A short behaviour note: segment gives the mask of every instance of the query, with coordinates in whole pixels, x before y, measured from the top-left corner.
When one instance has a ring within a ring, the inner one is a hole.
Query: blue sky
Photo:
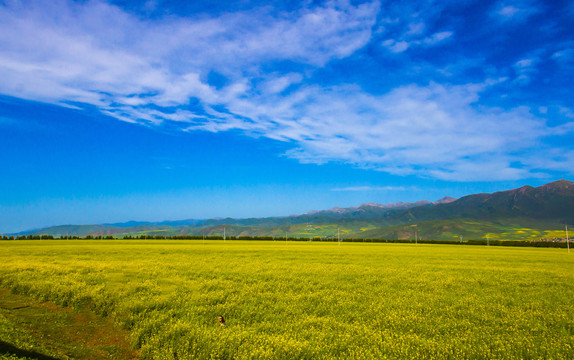
[[[0,1],[0,190],[0,233],[59,224],[82,224],[141,220],[288,215],[337,206],[356,206],[366,202],[412,201],[503,190],[528,184],[535,186],[563,178],[572,179],[574,160],[574,4],[568,1],[376,1],[192,2],[168,1]]]

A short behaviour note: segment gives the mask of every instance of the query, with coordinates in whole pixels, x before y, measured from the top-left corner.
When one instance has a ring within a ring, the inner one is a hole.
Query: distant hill
[[[221,219],[150,222],[132,222],[96,225],[63,225],[27,232],[27,234],[49,234],[57,236],[70,235],[82,236],[89,235],[191,235],[222,236],[224,227],[228,236],[284,236],[325,237],[332,236],[340,230],[343,237],[397,238],[405,239],[424,233],[426,237],[445,240],[460,236],[474,238],[488,236],[496,237],[505,236],[515,239],[532,239],[548,231],[560,231],[564,224],[574,224],[574,183],[566,180],[561,180],[537,187],[525,186],[516,189],[499,192],[469,195],[458,199],[447,197],[434,202],[424,201],[388,204],[367,203],[357,207],[339,208],[310,212],[295,216],[240,219],[226,218]]]
[[[375,217],[380,214],[380,211],[393,210],[399,210],[422,206],[434,205],[448,203],[455,201],[457,199],[450,197],[445,197],[435,202],[431,202],[424,200],[411,203],[407,203],[401,202],[385,204],[371,203],[363,204],[357,207],[342,208],[336,207],[328,210],[316,211],[311,211],[303,215],[334,215],[344,217],[355,217],[366,218]]]
[[[215,226],[224,224],[241,226],[270,227],[301,224],[315,224],[353,220],[386,218],[402,210],[418,207],[430,207],[441,204],[446,204],[455,201],[455,198],[445,197],[435,202],[431,202],[424,200],[412,203],[407,203],[401,202],[388,204],[368,203],[356,207],[342,208],[337,207],[327,210],[317,211],[313,211],[300,215],[296,215],[285,217],[252,218],[244,219],[238,219],[228,218],[213,220],[208,220],[199,224],[202,226]]]
[[[103,225],[62,225],[20,232],[21,233],[11,234],[12,235],[42,235],[65,236],[69,235],[72,236],[82,236],[97,233],[107,232],[108,231],[115,228],[115,226],[101,224]]]
[[[396,216],[408,217],[410,222],[417,221],[440,220],[462,218],[485,219],[510,218],[523,218],[552,220],[558,223],[574,223],[574,183],[566,180],[560,180],[538,187],[524,186],[520,188],[506,191],[497,192],[490,194],[478,194],[466,196],[450,203],[437,205],[431,209],[421,207],[413,208]]]
[[[124,234],[144,232],[150,232],[164,230],[172,231],[183,227],[196,225],[206,220],[186,219],[188,220],[153,222],[142,222],[134,221],[96,225],[61,225],[21,232],[13,235],[26,235],[30,234],[35,235],[72,236],[101,235],[109,235]]]

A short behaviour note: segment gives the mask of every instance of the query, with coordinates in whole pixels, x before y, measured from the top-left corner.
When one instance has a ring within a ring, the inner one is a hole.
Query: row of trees
[[[24,235],[10,236],[2,235],[4,236],[0,236],[0,240],[52,240],[56,238],[52,235]]]
[[[174,235],[170,236],[164,235],[127,235],[122,237],[122,239],[140,239],[161,240],[165,239],[170,240],[228,240],[263,240],[267,241],[272,240],[285,240],[285,237],[263,236],[228,236],[224,237],[220,235],[214,236],[192,235]],[[287,237],[287,240],[296,241],[303,241],[310,240],[307,238],[291,237]]]
[[[130,239],[137,240],[227,240],[231,241],[236,240],[265,241],[273,240],[276,241],[314,241],[337,242],[338,238],[324,238],[265,236],[226,236],[225,238],[222,236],[175,235],[170,236],[164,235],[127,235],[120,238],[128,240]],[[416,243],[426,244],[478,245],[505,246],[538,247],[566,248],[568,243],[562,242],[534,241],[506,240],[469,240],[462,242],[458,240],[418,240]],[[121,239],[110,235],[88,235],[83,237],[72,235],[63,235],[58,237],[51,235],[23,235],[11,236],[1,235],[0,240],[39,240],[70,239],[78,240],[82,239],[91,240],[106,240]],[[377,239],[347,238],[341,241],[356,243],[364,242],[375,243],[415,243],[412,239],[407,240],[397,239]]]

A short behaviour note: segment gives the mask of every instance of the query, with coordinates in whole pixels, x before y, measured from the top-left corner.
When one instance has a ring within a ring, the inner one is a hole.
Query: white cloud
[[[558,108],[560,113],[569,118],[574,119],[574,110],[573,110],[570,108],[562,106],[559,106]]]
[[[556,51],[551,57],[551,58],[559,63],[564,65],[568,65],[574,61],[574,48],[568,48],[558,51]]]
[[[413,38],[413,36],[421,35],[418,33],[412,33],[412,30],[411,30],[397,40],[398,39],[388,39],[382,42],[382,45],[394,53],[401,53],[410,48],[415,46],[419,46],[430,47],[438,44],[452,37],[454,33],[451,31],[444,31],[435,33],[425,38]]]
[[[404,86],[382,96],[369,95],[354,86],[342,86],[329,88],[307,87],[284,97],[264,96],[252,98],[247,102],[239,98],[226,104],[232,113],[250,121],[246,122],[235,119],[235,126],[228,121],[206,120],[207,124],[196,125],[197,130],[209,126],[211,131],[226,131],[234,126],[254,135],[295,143],[297,147],[285,154],[302,162],[320,164],[332,161],[341,161],[363,167],[401,175],[413,174],[451,180],[488,180],[517,179],[539,175],[532,167],[514,165],[525,162],[517,154],[538,144],[544,136],[554,135],[543,119],[538,118],[527,108],[517,108],[509,110],[478,108],[474,106],[486,84],[471,84],[464,86],[449,86],[434,84],[428,87]]]
[[[300,83],[303,79],[303,75],[296,73],[292,73],[282,76],[274,77],[269,75],[268,77],[261,86],[261,91],[265,93],[270,93],[274,94],[276,93],[280,93],[288,88],[292,85]]]
[[[383,46],[387,47],[391,52],[396,53],[400,53],[408,49],[409,47],[409,43],[405,41],[396,41],[392,39],[388,39],[383,42]]]
[[[532,75],[538,71],[536,67],[540,61],[539,57],[534,56],[529,58],[522,59],[518,61],[513,65],[516,75],[515,82],[521,85],[527,85],[531,80]]]
[[[574,166],[574,150],[570,149],[545,149],[545,151],[534,154],[526,160],[529,167],[540,168],[556,171],[571,172]],[[573,126],[570,126],[570,133],[574,130]]]
[[[407,33],[407,35],[418,35],[423,33],[425,29],[425,24],[421,22],[417,23],[413,23],[409,24],[409,29]]]
[[[512,17],[517,13],[521,11],[520,9],[514,6],[510,5],[509,6],[505,6],[498,10],[497,13],[502,16],[507,17]]]
[[[0,6],[0,94],[70,106],[95,105],[104,113],[120,120],[154,126],[170,121],[184,131],[221,131],[238,130],[248,135],[264,137],[293,144],[293,149],[285,154],[302,162],[321,163],[336,161],[395,174],[413,174],[451,180],[517,179],[537,175],[533,162],[518,155],[552,133],[543,119],[520,107],[507,110],[484,108],[477,105],[481,91],[497,82],[455,86],[432,83],[428,86],[401,86],[383,95],[371,95],[354,85],[320,86],[306,83],[307,70],[321,67],[330,61],[351,55],[370,41],[379,6],[376,2],[353,6],[344,2],[303,9],[293,13],[274,14],[266,8],[197,19],[169,17],[157,20],[142,20],[102,1],[75,3],[63,1],[29,3]],[[387,40],[382,44],[395,52],[405,51],[411,44],[432,46],[453,36],[452,32],[444,31],[416,40]],[[529,57],[514,64],[518,74],[528,76],[537,62]],[[294,64],[297,69],[264,71],[264,67],[278,61]],[[227,82],[219,87],[207,81],[212,71],[222,75]],[[193,110],[186,107],[192,99],[198,104]],[[410,29],[420,35],[418,24]]]
[[[494,11],[492,15],[505,22],[510,21],[514,22],[519,21],[519,22],[524,21],[529,17],[540,10],[534,5],[534,1],[528,0],[519,0],[509,1],[505,0],[499,2]]]
[[[276,60],[288,60],[319,67],[331,60],[348,56],[368,42],[378,9],[378,3],[368,3],[354,7],[344,3],[302,10],[289,16],[271,14],[266,8],[247,12],[226,14],[218,18],[168,18],[161,20],[142,20],[114,6],[98,1],[76,3],[65,1],[43,2],[29,1],[0,7],[0,93],[26,99],[56,103],[81,103],[95,105],[113,113],[117,112],[116,103],[133,107],[150,104],[169,107],[187,104],[190,98],[197,98],[208,105],[220,102],[224,92],[217,92],[205,82],[208,74],[214,68],[234,82],[227,91],[232,91],[235,85],[259,74],[258,64]]]
[[[532,59],[524,59],[517,62],[516,61],[515,67],[521,69],[526,69],[532,67],[534,60]]]
[[[429,37],[424,39],[423,43],[427,45],[434,45],[449,38],[453,35],[453,32],[449,31],[442,31],[444,32],[439,32],[434,34]]]

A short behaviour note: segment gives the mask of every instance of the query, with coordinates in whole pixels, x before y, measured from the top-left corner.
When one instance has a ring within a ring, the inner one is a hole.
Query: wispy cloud
[[[546,136],[555,134],[546,125],[544,119],[537,118],[528,108],[518,108],[507,111],[499,109],[476,109],[473,105],[479,98],[479,93],[489,86],[485,84],[469,84],[465,86],[446,86],[434,84],[426,88],[411,86],[399,88],[386,95],[378,96],[369,95],[355,87],[305,88],[284,97],[264,96],[230,101],[227,105],[231,112],[249,121],[235,120],[235,125],[226,120],[209,120],[204,124],[193,125],[189,130],[225,131],[235,127],[257,135],[295,143],[300,145],[286,154],[305,163],[321,164],[331,161],[342,161],[358,166],[402,175],[407,174],[428,175],[447,180],[460,180],[515,179],[540,176],[516,153],[534,146]],[[517,162],[523,164],[518,167],[514,166]]]
[[[497,11],[497,14],[504,17],[509,17],[507,18],[513,17],[513,16],[521,11],[520,9],[512,5],[507,5],[509,6],[504,6]]]
[[[554,60],[563,65],[569,65],[574,62],[574,44],[571,44],[572,48],[567,48],[554,52],[551,57]]]
[[[547,169],[524,151],[543,142],[545,137],[556,135],[540,114],[523,105],[503,109],[480,105],[482,93],[497,84],[486,79],[482,82],[404,84],[384,93],[371,94],[359,86],[343,83],[324,85],[311,79],[314,72],[330,63],[351,56],[372,41],[380,5],[377,1],[354,5],[343,1],[302,8],[288,13],[277,13],[266,7],[209,17],[186,18],[173,16],[145,20],[102,1],[74,2],[60,0],[51,2],[34,1],[0,5],[0,93],[14,97],[75,107],[94,106],[107,115],[123,121],[153,126],[165,125],[185,131],[203,131],[218,132],[236,130],[244,134],[281,141],[294,145],[285,155],[303,162],[319,164],[332,161],[399,175],[412,174],[449,180],[505,180],[539,176]],[[427,26],[424,18],[410,21],[400,34],[387,41],[383,29],[376,41],[396,54],[418,46],[420,50],[447,43],[456,37],[455,31]],[[537,58],[529,57],[514,62],[517,79],[526,83],[536,67]],[[528,8],[527,4],[500,3],[497,16],[515,17]],[[219,76],[221,81],[213,81],[212,76]]]
[[[570,108],[562,106],[561,106],[558,108],[560,113],[567,117],[571,119],[574,119],[574,110],[573,110]],[[566,124],[570,126],[571,126],[571,123]]]
[[[434,34],[424,39],[422,42],[427,45],[434,45],[445,40],[450,38],[453,34],[453,32],[451,31],[443,31]]]
[[[421,37],[423,32],[418,30],[414,33],[412,29],[405,34],[395,39],[388,39],[382,42],[382,45],[394,53],[401,53],[410,48],[421,46],[424,47],[432,47],[447,40],[453,36],[454,32],[450,31],[441,31],[430,35],[426,37]]]
[[[382,45],[386,47],[391,51],[394,53],[399,53],[404,51],[408,49],[409,47],[409,43],[405,41],[397,41],[393,39],[388,39],[383,42]]]
[[[409,24],[407,33],[406,34],[410,36],[414,35],[418,35],[424,33],[425,28],[425,24],[422,22],[415,22],[417,23],[413,23]]]
[[[528,168],[514,169],[511,164],[522,159],[512,154],[534,145],[550,132],[543,119],[538,119],[526,108],[518,108],[507,111],[499,109],[476,109],[473,105],[487,85],[446,86],[435,84],[426,88],[415,86],[402,87],[382,96],[369,95],[354,87],[339,87],[327,89],[312,88],[302,89],[287,97],[251,99],[257,103],[255,107],[240,101],[229,103],[229,110],[251,120],[241,124],[242,128],[270,138],[298,143],[298,147],[286,154],[303,162],[323,163],[331,161],[341,161],[368,168],[399,174],[429,175],[448,180],[513,179],[534,176]],[[219,122],[209,121],[212,131],[218,131]],[[229,122],[221,122],[225,130],[229,127]],[[492,168],[492,172],[484,171],[485,167]],[[480,163],[484,166],[469,166]]]
[[[79,103],[95,105],[123,120],[126,106],[133,110],[138,106],[151,105],[165,107],[184,105],[192,98],[198,98],[205,106],[222,102],[251,77],[259,74],[259,63],[288,60],[311,66],[321,66],[331,59],[346,57],[368,42],[377,11],[378,3],[369,3],[357,6],[328,6],[302,10],[287,17],[275,16],[264,8],[248,12],[229,14],[216,18],[168,18],[164,20],[142,20],[126,13],[119,8],[99,1],[83,3],[57,1],[48,3],[43,2],[28,2],[0,7],[0,20],[3,25],[0,35],[0,76],[3,80],[0,85],[0,93],[22,98],[62,104]],[[218,92],[205,80],[210,71],[219,71],[232,84]]]
[[[531,79],[531,75],[537,71],[536,67],[540,60],[538,57],[534,56],[534,57],[522,59],[518,61],[513,65],[516,75],[515,81],[521,85],[525,85],[529,83]]]
[[[493,15],[503,21],[524,21],[530,16],[538,12],[538,8],[533,1],[525,0],[519,0],[509,1],[505,0],[498,3],[494,10]]]

